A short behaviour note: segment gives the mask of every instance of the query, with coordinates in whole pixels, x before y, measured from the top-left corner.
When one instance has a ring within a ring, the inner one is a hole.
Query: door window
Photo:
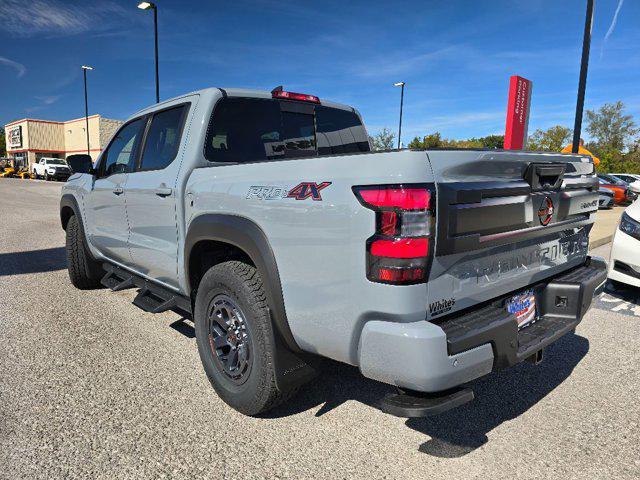
[[[119,130],[104,154],[103,159],[101,163],[99,176],[103,177],[111,175],[115,173],[126,173],[132,171],[134,164],[136,153],[141,135],[141,130],[145,123],[145,118],[140,118],[129,123]]]
[[[270,100],[235,98],[228,98],[220,101],[214,112],[205,149],[205,155],[210,161],[225,162],[237,162],[261,160],[280,158],[284,156],[284,145],[282,141],[280,110],[278,103]]]
[[[153,117],[145,141],[140,170],[156,170],[166,168],[176,157],[180,143],[184,116],[186,105],[181,106],[156,113]]]

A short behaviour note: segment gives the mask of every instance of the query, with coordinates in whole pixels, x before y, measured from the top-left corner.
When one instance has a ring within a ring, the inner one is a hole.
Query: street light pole
[[[400,110],[399,122],[398,137],[398,151],[401,147],[401,133],[402,123],[403,105],[403,101],[405,82],[398,82],[393,85],[396,86],[400,86],[401,88]]]
[[[159,103],[159,74],[158,51],[158,36],[157,13],[157,7],[155,3],[149,2],[141,2],[138,4],[138,8],[144,10],[153,10],[154,22],[154,32],[155,54],[155,82],[156,98],[156,102]]]
[[[593,20],[593,14],[594,0],[587,0],[587,7],[583,41],[581,64],[578,91],[573,137],[572,148],[572,153],[578,153],[580,140],[586,84],[590,49],[591,35]]]
[[[89,129],[88,114],[88,105],[87,82],[87,70],[93,70],[93,67],[84,65],[81,67],[83,70],[84,86],[85,108],[85,116],[86,130],[87,150],[87,154],[90,155]]]

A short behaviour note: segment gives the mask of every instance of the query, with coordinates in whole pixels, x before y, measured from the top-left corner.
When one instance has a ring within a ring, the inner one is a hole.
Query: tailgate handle
[[[543,164],[532,163],[528,167],[523,178],[531,185],[533,191],[544,190],[558,190],[562,184],[564,174],[566,168],[566,164]]]

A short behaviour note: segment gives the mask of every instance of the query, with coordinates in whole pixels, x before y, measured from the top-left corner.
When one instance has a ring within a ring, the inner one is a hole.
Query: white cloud
[[[50,105],[58,101],[61,97],[61,95],[49,95],[47,96],[35,96],[36,99],[42,102],[46,105]]]
[[[433,65],[437,62],[455,59],[466,50],[458,45],[453,45],[442,48],[409,56],[394,53],[378,57],[355,65],[352,69],[354,74],[365,77],[389,77],[405,75],[423,68],[428,65]],[[398,60],[390,61],[389,58],[394,58]]]
[[[617,24],[617,19],[623,4],[625,0],[619,0],[619,2],[616,9],[610,26],[605,35],[600,54],[600,58],[602,58],[604,49],[607,43],[609,38],[614,31]]]
[[[4,57],[0,57],[0,64],[3,64],[15,69],[17,73],[17,78],[22,78],[20,77],[24,76],[27,71],[26,67],[22,64]]]
[[[130,13],[122,7],[110,1],[72,3],[55,0],[34,0],[27,2],[19,0],[1,0],[0,5],[0,27],[17,36],[28,37],[42,34],[58,36],[71,35],[92,31],[104,31],[119,26],[135,15],[134,8]]]

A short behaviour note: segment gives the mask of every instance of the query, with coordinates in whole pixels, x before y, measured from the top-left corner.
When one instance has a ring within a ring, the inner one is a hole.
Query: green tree
[[[504,135],[487,135],[489,136],[482,137],[478,139],[480,142],[483,148],[496,149],[500,149],[504,148]]]
[[[572,137],[572,130],[566,127],[560,125],[556,125],[546,130],[538,129],[528,138],[527,149],[532,150],[545,151],[560,152],[570,141]]]
[[[423,137],[421,141],[419,137],[415,137],[409,144],[409,148],[422,150],[423,149],[429,149],[442,148],[448,146],[448,141],[442,139],[441,135],[439,132],[437,132],[430,134]]]
[[[589,110],[586,113],[586,117],[587,125],[586,130],[593,139],[593,147],[601,156],[611,152],[621,152],[631,145],[635,137],[640,131],[633,120],[632,115],[624,115],[624,102],[618,101],[614,103],[607,103],[600,107],[597,111]]]
[[[394,148],[394,142],[395,134],[385,127],[382,131],[378,132],[375,136],[369,138],[374,150],[377,151],[390,150]]]
[[[4,128],[0,128],[0,157],[2,157],[6,156],[6,143],[5,132]]]

